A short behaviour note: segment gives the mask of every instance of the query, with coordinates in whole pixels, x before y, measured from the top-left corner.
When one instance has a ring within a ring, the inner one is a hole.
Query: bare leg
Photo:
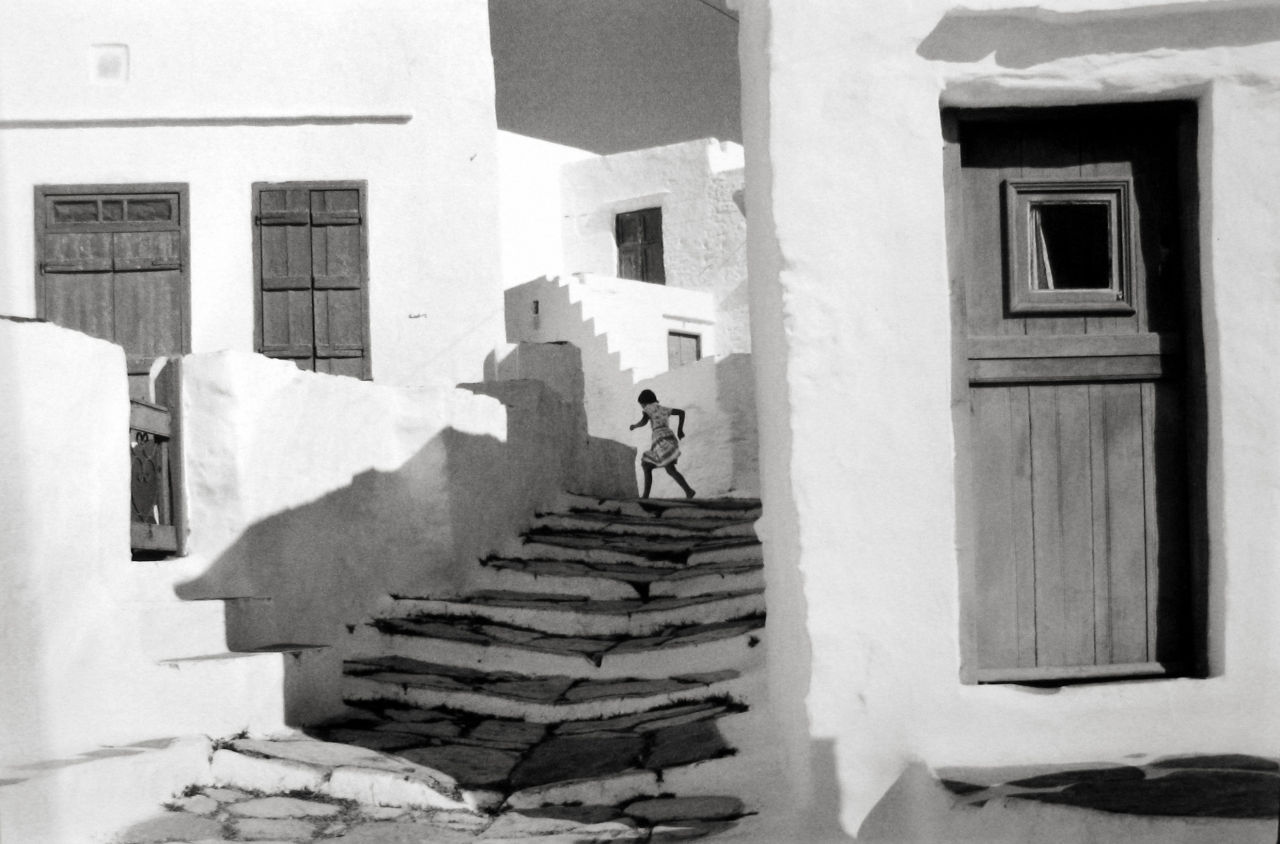
[[[651,488],[654,468],[651,464],[642,461],[642,467],[644,474],[644,490],[641,498],[649,498]]]
[[[695,492],[688,484],[683,476],[676,468],[675,463],[665,467],[667,472],[679,485],[685,493],[687,498],[694,498]]]

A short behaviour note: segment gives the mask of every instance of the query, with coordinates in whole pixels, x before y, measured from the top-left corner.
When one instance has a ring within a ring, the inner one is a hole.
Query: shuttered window
[[[156,357],[189,353],[189,292],[187,187],[182,184],[142,184],[138,185],[95,185],[39,186],[35,189],[36,276],[37,312],[42,319],[120,344],[125,349],[132,392],[145,399],[149,369]]]
[[[665,273],[663,261],[662,220],[660,207],[617,214],[615,229],[618,254],[618,277],[661,284],[665,284]]]
[[[270,357],[292,360],[301,369],[366,379],[371,377],[369,346],[366,202],[366,183],[360,182],[254,184],[254,224],[257,350]]]
[[[668,332],[668,369],[674,369],[698,361],[701,357],[701,343],[699,335],[679,332]]]

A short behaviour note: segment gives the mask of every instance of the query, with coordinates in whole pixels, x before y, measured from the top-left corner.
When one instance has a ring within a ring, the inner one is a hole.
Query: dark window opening
[[[1107,205],[1098,204],[1074,204],[1040,203],[1032,206],[1034,237],[1036,287],[1041,290],[1064,289],[1105,289],[1113,286],[1110,243],[1111,229]]]
[[[663,259],[662,225],[661,208],[650,208],[617,214],[615,225],[615,234],[618,252],[618,278],[665,284],[665,273]]]
[[[701,340],[699,335],[679,332],[668,332],[668,369],[674,369],[698,361],[701,357]]]

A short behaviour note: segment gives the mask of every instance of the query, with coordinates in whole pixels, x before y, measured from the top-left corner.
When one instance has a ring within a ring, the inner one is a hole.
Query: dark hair
[[[638,403],[641,405],[646,405],[652,403],[657,403],[658,400],[655,394],[650,390],[645,390],[641,391],[638,397]]]

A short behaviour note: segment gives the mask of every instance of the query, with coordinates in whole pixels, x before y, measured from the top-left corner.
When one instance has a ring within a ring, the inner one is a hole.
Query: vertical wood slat
[[[975,536],[975,554],[982,562],[976,573],[976,597],[979,602],[977,637],[982,658],[980,665],[1029,667],[1036,665],[1036,612],[1033,549],[1030,424],[1027,387],[975,389],[972,394],[972,428],[974,439],[974,493],[977,515],[983,527]]]
[[[1001,220],[1002,199],[1000,194],[1002,177],[999,163],[1009,142],[1007,135],[987,126],[967,127],[962,153],[964,160],[960,175],[961,188],[960,207],[966,242],[970,245],[967,256],[968,264],[964,285],[970,334],[989,336],[1026,333],[1023,322],[1003,319],[1004,302],[1002,265],[1003,247]]]
[[[1016,176],[1055,177],[1078,177],[1081,173],[1081,139],[1079,131],[1070,123],[1051,125],[1038,131],[1020,133],[1023,140],[1021,159]],[[1030,335],[1049,334],[1085,333],[1085,319],[1081,317],[1042,317],[1038,316],[1026,319],[1026,333]]]
[[[1086,665],[1094,662],[1093,534],[1090,473],[1089,408],[1088,385],[1040,386],[1031,389],[1031,416],[1036,580],[1037,592],[1037,659],[1039,664]]]
[[[1098,559],[1105,572],[1108,596],[1107,615],[1098,622],[1109,630],[1108,649],[1099,653],[1099,663],[1127,663],[1149,661],[1146,615],[1149,580],[1146,568],[1147,535],[1155,529],[1147,517],[1142,399],[1143,384],[1106,384],[1096,388],[1102,400],[1099,416],[1103,423],[1105,450],[1103,487],[1107,506],[1103,524],[1106,534],[1105,555]]]
[[[1081,176],[1089,178],[1105,178],[1126,179],[1134,176],[1137,161],[1141,160],[1133,133],[1089,132],[1081,140]],[[1142,302],[1137,300],[1143,295],[1145,284],[1134,284],[1134,279],[1142,277],[1141,237],[1135,236],[1131,250],[1133,263],[1129,284],[1135,288],[1130,294],[1135,313],[1135,317],[1086,317],[1086,333],[1133,333],[1146,330]],[[1141,231],[1138,205],[1131,196],[1128,211],[1131,221],[1131,230],[1136,233]]]

